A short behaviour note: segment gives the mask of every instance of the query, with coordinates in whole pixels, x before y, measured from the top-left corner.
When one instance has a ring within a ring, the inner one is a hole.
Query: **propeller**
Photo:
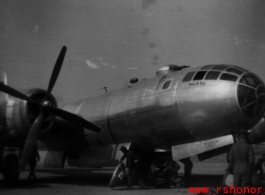
[[[40,114],[34,122],[28,134],[24,147],[22,154],[20,165],[20,169],[22,172],[25,168],[27,163],[31,157],[34,153],[36,143],[37,139],[38,139],[40,126],[42,122],[43,118],[43,116],[41,112]]]
[[[54,86],[60,72],[63,62],[66,52],[67,48],[64,46],[61,51],[56,62],[50,79],[47,91],[46,99],[47,97],[51,92]]]
[[[5,93],[13,96],[18,98],[29,102],[33,102],[38,103],[32,99],[31,98],[16,90],[8,86],[3,84],[4,83],[0,83],[0,91],[5,92]]]
[[[38,107],[40,111],[39,115],[35,120],[27,136],[22,155],[20,166],[20,170],[22,171],[24,170],[29,159],[34,151],[34,146],[39,136],[40,131],[40,127],[44,119],[44,115],[47,113],[51,113],[56,115],[69,122],[75,124],[92,131],[99,132],[102,130],[93,124],[78,116],[69,112],[56,108],[48,98],[51,93],[54,86],[59,75],[63,62],[66,52],[67,48],[64,46],[61,50],[54,67],[49,83],[47,90],[46,96],[43,100],[37,101],[18,91],[0,82],[0,90],[10,95],[15,97],[26,101],[30,104],[34,104],[34,106]]]

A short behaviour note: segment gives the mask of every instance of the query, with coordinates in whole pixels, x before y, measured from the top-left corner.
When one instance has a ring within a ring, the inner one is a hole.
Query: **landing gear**
[[[153,181],[154,186],[157,188],[170,188],[170,186],[178,187],[181,181],[181,180],[178,176],[179,165],[169,157],[168,158],[156,159],[153,163],[151,167],[151,177]]]
[[[9,154],[4,157],[3,168],[3,177],[4,181],[6,184],[11,185],[16,184],[19,178],[19,161],[18,156],[12,153],[10,154]]]

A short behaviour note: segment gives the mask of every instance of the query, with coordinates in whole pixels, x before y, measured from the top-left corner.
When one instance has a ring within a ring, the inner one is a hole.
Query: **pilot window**
[[[197,72],[197,73],[194,78],[193,80],[202,80],[207,71],[201,71]]]
[[[209,71],[206,76],[205,80],[217,80],[218,76],[219,78],[220,72],[216,71],[215,71]]]
[[[162,89],[168,89],[171,83],[170,79],[169,81],[167,81],[163,84]]]
[[[188,72],[183,79],[182,82],[187,82],[191,80],[193,76],[196,72]]]
[[[251,103],[253,103],[256,99],[255,94],[255,90],[251,88],[245,86],[239,85],[238,88],[238,96],[239,104],[242,108],[243,107],[250,104]]]
[[[227,68],[229,66],[222,65],[218,65],[214,67],[213,70],[223,70]]]
[[[238,69],[242,71],[243,72],[247,72],[249,71],[241,67],[235,67]]]
[[[240,83],[254,87],[258,86],[260,83],[257,79],[254,79],[256,78],[250,75],[246,75],[244,76],[240,79]]]
[[[202,66],[201,70],[205,70],[210,69],[215,66],[217,65],[207,65],[203,67]]]
[[[243,73],[243,72],[234,68],[228,68],[226,71],[240,75]]]
[[[236,81],[238,77],[237,76],[225,73],[223,73],[220,78],[222,80],[232,81]]]

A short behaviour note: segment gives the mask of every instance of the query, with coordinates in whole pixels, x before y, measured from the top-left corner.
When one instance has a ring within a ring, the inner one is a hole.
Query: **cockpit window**
[[[209,71],[206,76],[205,80],[217,80],[218,76],[219,78],[220,72],[216,71],[215,71]]]
[[[252,118],[255,114],[256,103],[254,102],[256,101],[255,90],[251,88],[241,85],[239,85],[238,88],[238,98],[239,104],[242,108],[242,110],[248,117]]]
[[[223,73],[220,78],[222,80],[232,81],[236,81],[238,77],[237,76],[225,73]]]
[[[240,80],[240,83],[251,86],[251,87],[255,87],[259,85],[260,83],[256,78],[249,74],[246,74],[248,75],[244,75]]]
[[[218,65],[214,67],[213,70],[223,70],[227,68],[229,66],[222,65]]]
[[[196,72],[188,72],[183,79],[182,82],[187,82],[191,80],[193,76]]]
[[[241,85],[239,85],[238,88],[238,96],[239,104],[242,108],[243,107],[250,104],[251,103],[252,103],[256,100],[255,91],[254,89]]]
[[[241,67],[235,67],[238,69],[242,71],[243,72],[247,72],[249,71]]]
[[[203,67],[202,66],[201,70],[205,70],[210,69],[215,66],[217,65],[207,65]]]
[[[197,73],[194,78],[193,80],[202,80],[207,71],[201,71],[197,72]]]
[[[169,88],[170,84],[171,84],[171,80],[170,80],[168,81],[167,81],[163,84],[162,89],[166,89]]]
[[[237,69],[233,68],[228,68],[226,71],[240,75],[243,73],[243,72]]]
[[[261,81],[256,75],[248,73],[244,75],[243,75],[239,82],[237,93],[238,95],[238,102],[244,114],[250,118],[261,116],[262,116],[264,111],[265,95],[265,89]]]

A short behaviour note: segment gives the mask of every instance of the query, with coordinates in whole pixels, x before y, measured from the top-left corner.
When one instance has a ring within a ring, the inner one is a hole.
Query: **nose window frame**
[[[187,82],[191,81],[193,77],[196,72],[194,71],[190,72],[188,72],[184,77],[182,81],[183,82]]]
[[[231,81],[236,82],[238,78],[237,76],[232,74],[226,73],[222,73],[221,77],[220,75],[220,80]]]
[[[256,88],[256,87],[260,85],[260,81],[253,76],[255,75],[247,74],[245,75],[243,75],[240,80],[239,83],[242,84],[252,87]]]
[[[247,73],[246,72],[239,80],[237,90],[237,98],[238,104],[241,109],[241,110],[247,117],[251,118],[260,117],[262,114],[265,108],[264,109],[265,97],[265,89],[264,84],[255,74]]]
[[[207,71],[198,71],[194,77],[193,79],[194,81],[197,80],[203,80],[204,76],[206,75]]]
[[[216,71],[210,71],[206,74],[205,79],[206,80],[217,80],[219,77],[221,73],[222,72]]]

